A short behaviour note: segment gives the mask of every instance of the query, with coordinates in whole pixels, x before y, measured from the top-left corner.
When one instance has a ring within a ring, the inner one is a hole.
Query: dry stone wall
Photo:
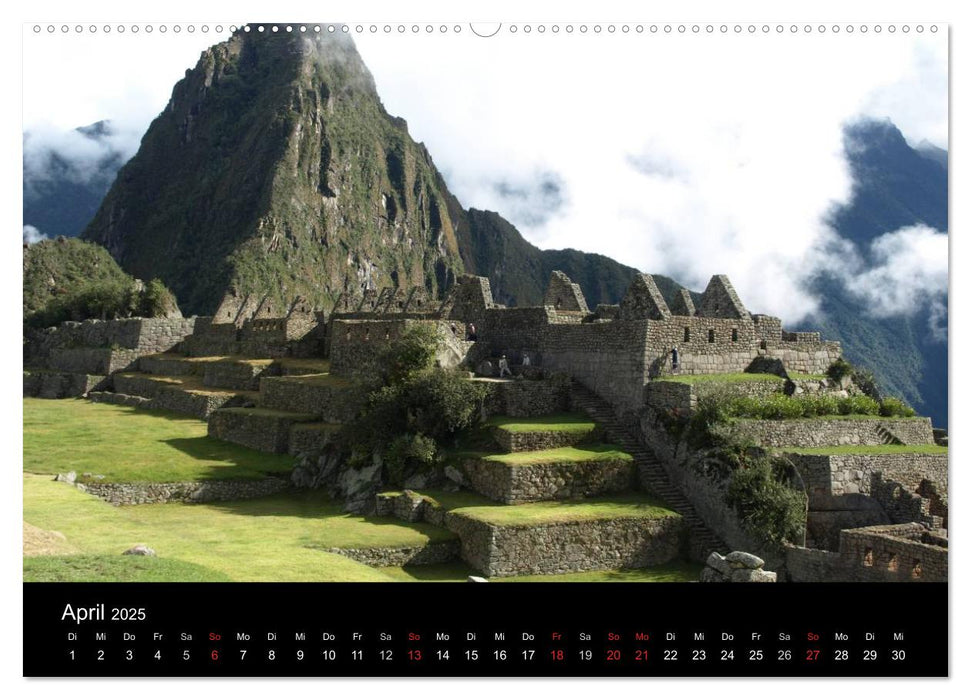
[[[82,396],[86,395],[106,384],[106,377],[99,375],[41,370],[24,370],[23,375],[23,395],[42,398],[55,399]]]
[[[394,567],[428,565],[446,563],[459,559],[460,546],[457,540],[442,542],[434,542],[419,546],[409,547],[340,548],[326,548],[325,551],[343,556],[372,567]]]
[[[465,459],[456,466],[465,483],[478,493],[498,502],[510,504],[550,500],[560,500],[582,498],[603,494],[623,492],[631,489],[635,482],[635,469],[632,460],[614,459],[585,462],[555,462],[512,466],[483,459]]]
[[[686,530],[680,516],[650,519],[631,518],[523,526],[497,526],[454,513],[448,513],[445,519],[447,528],[460,535],[462,559],[487,576],[504,576],[534,574],[552,574],[620,568],[640,568],[665,564],[681,555],[686,538]]]
[[[281,478],[270,478],[255,480],[221,480],[155,483],[76,483],[78,489],[96,496],[116,506],[154,504],[173,502],[197,503],[249,499],[278,493],[288,488],[288,480]]]
[[[311,379],[306,379],[283,377],[264,377],[260,383],[260,404],[263,408],[281,411],[289,411],[307,414],[329,423],[346,423],[352,420],[362,408],[366,397],[361,389],[353,384],[340,382],[335,384],[324,381],[316,382]]]
[[[281,454],[288,453],[290,432],[294,424],[301,422],[309,422],[315,418],[311,415],[264,411],[259,409],[229,408],[213,412],[208,418],[208,436],[231,442],[264,452]]]
[[[839,445],[879,445],[889,443],[894,438],[907,445],[934,444],[930,418],[874,418],[833,419],[759,420],[742,419],[735,421],[734,426],[737,435],[767,447],[823,447]]]
[[[872,495],[875,482],[879,474],[880,481],[894,481],[912,491],[918,490],[922,481],[929,479],[936,482],[943,493],[947,494],[948,468],[948,454],[869,454],[807,455],[786,452],[785,455],[796,467],[805,483],[811,499],[820,496],[839,496],[851,494]]]
[[[598,426],[584,431],[529,430],[525,432],[519,432],[507,430],[501,427],[493,427],[492,432],[493,438],[502,451],[509,453],[543,450],[576,445],[584,442],[588,443],[597,442],[603,432]]]
[[[948,573],[948,552],[946,540],[918,524],[884,525],[843,531],[838,552],[829,552],[798,547],[789,548],[786,553],[786,570],[789,580],[799,582],[946,582]]]

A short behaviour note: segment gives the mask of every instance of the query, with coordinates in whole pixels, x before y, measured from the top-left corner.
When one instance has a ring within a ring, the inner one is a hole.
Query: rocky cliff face
[[[343,290],[420,285],[438,293],[463,268],[452,226],[428,154],[409,137],[405,122],[388,115],[377,96],[372,78],[347,37],[340,35],[256,35],[242,32],[203,53],[196,67],[175,86],[169,105],[149,128],[135,157],[124,167],[83,237],[104,244],[125,269],[137,276],[161,276],[190,312],[211,313],[228,287],[243,293],[268,293],[284,300],[300,294],[326,309]]]
[[[489,276],[497,301],[509,304],[539,304],[552,269],[562,269],[582,286],[591,305],[619,300],[636,271],[604,257],[573,251],[542,251],[528,243],[511,224],[495,213],[465,210],[450,192],[425,148],[411,139],[405,122],[385,112],[371,76],[348,37],[340,34],[302,35],[240,33],[210,49],[174,88],[170,103],[145,134],[138,154],[124,167],[83,236],[104,245],[129,273],[144,278],[160,277],[176,294],[187,313],[212,314],[225,290],[274,296],[281,302],[302,294],[320,308],[329,309],[340,293],[390,286],[423,286],[438,297],[460,271]]]

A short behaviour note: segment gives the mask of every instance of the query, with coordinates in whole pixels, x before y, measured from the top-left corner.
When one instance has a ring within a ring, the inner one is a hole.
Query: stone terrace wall
[[[194,329],[195,319],[134,318],[105,321],[91,320],[80,322],[64,322],[57,327],[27,332],[24,353],[25,366],[49,368],[67,372],[105,375],[128,368],[141,356],[169,351],[179,345]]]
[[[553,524],[541,526],[520,526],[498,527],[454,513],[447,513],[446,526],[461,537],[463,559],[486,576],[505,576],[535,574],[551,574],[621,568],[640,568],[664,564],[678,557],[682,551],[686,536],[685,525],[679,516],[656,519],[634,518]]]
[[[878,526],[848,530],[842,533],[839,552],[827,552],[797,547],[789,548],[786,554],[786,571],[790,580],[800,582],[822,582],[831,581],[854,582],[946,582],[948,574],[948,549],[944,546],[937,546],[927,530],[916,524]]]
[[[840,496],[850,494],[873,495],[874,480],[879,474],[882,481],[894,481],[911,491],[917,491],[922,481],[928,479],[935,481],[943,493],[947,494],[948,454],[890,454],[868,455],[806,455],[786,453],[786,457],[796,466],[805,483],[810,497],[821,496]]]
[[[483,412],[486,417],[497,415],[516,417],[534,417],[552,414],[568,410],[570,403],[570,382],[568,377],[561,375],[541,380],[516,380],[498,381],[480,380],[488,389],[488,393],[483,403]]]
[[[715,381],[692,384],[674,381],[656,380],[649,382],[645,388],[645,404],[656,410],[676,410],[684,415],[694,410],[700,397],[721,392],[729,393],[734,396],[745,396],[762,397],[781,392],[786,382],[781,377],[777,380],[734,382],[719,382]]]
[[[39,370],[37,371],[23,371],[23,395],[44,398],[53,399],[83,396],[105,384],[106,376]]]
[[[512,504],[550,500],[576,499],[630,490],[635,484],[635,469],[632,461],[619,459],[584,462],[573,462],[519,465],[511,466],[482,459],[465,459],[457,467],[464,480],[473,490],[497,502]]]
[[[933,433],[929,418],[875,418],[869,419],[832,419],[758,420],[742,419],[734,423],[737,434],[767,447],[799,446],[804,447],[823,447],[837,445],[878,445],[887,443],[890,435],[906,445],[933,444]]]
[[[781,359],[785,365],[788,372],[811,374],[823,374],[832,363],[842,355],[841,343],[834,341],[810,342],[802,340],[796,340],[791,342],[782,342],[778,344],[768,344],[766,350],[767,355]],[[800,337],[811,334],[799,334]],[[814,332],[813,336],[819,337]]]
[[[280,492],[288,488],[288,480],[272,477],[258,480],[220,480],[185,482],[153,483],[85,483],[76,485],[78,489],[96,496],[114,505],[137,505],[176,502],[198,503],[256,498]]]

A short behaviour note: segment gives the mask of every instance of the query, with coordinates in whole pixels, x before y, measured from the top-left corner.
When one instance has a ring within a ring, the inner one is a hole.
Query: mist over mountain
[[[913,251],[902,251],[888,259],[878,259],[887,248],[884,243],[903,233],[920,233],[925,238],[946,235],[948,228],[947,152],[940,149],[910,148],[900,131],[888,121],[866,121],[851,125],[846,131],[846,150],[854,181],[854,196],[849,205],[835,212],[830,222],[848,247],[847,252],[863,261],[859,269],[848,275],[843,271],[823,271],[814,280],[811,291],[821,299],[820,312],[803,325],[821,328],[825,336],[841,340],[848,359],[873,371],[885,391],[905,398],[921,413],[931,417],[935,425],[947,426],[948,374],[946,256],[937,261],[945,275],[935,294],[917,284],[921,270],[911,270]],[[873,277],[864,296],[853,288],[854,280],[882,265],[895,274]],[[902,308],[892,308],[895,300]]]
[[[53,145],[44,158],[25,155],[24,223],[50,236],[78,234],[107,248],[128,274],[144,279],[159,277],[175,292],[185,313],[211,313],[226,289],[288,299],[300,293],[327,309],[341,293],[397,285],[420,285],[437,295],[462,271],[487,276],[500,304],[540,304],[551,270],[561,269],[581,285],[590,305],[618,302],[637,270],[607,257],[574,250],[539,250],[499,213],[466,208],[452,193],[425,146],[412,140],[405,121],[386,112],[371,76],[349,38],[340,35],[274,36],[240,33],[208,50],[173,90],[169,104],[144,134],[136,155],[129,162],[123,147],[112,148],[110,121],[79,130],[63,154]],[[842,341],[848,358],[873,370],[886,391],[901,395],[938,424],[947,425],[947,296],[927,270],[915,268],[914,245],[938,244],[947,230],[947,152],[927,143],[912,148],[890,121],[864,121],[847,126],[844,146],[855,186],[850,204],[834,211],[830,220],[848,262],[844,269],[819,269],[807,291],[821,300],[818,314],[798,325]],[[657,284],[670,300],[681,285],[660,275]],[[97,147],[87,150],[75,148],[78,138]]]
[[[30,132],[24,133],[23,192],[23,222],[25,227],[32,227],[45,237],[77,237],[97,211],[117,172],[133,154],[116,141],[117,134],[110,121],[103,120],[48,139],[49,134]]]

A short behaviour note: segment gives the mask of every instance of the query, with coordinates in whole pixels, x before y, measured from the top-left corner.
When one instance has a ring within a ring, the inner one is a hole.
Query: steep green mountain
[[[851,203],[833,214],[831,223],[841,236],[851,242],[864,260],[868,260],[869,244],[881,235],[911,225],[924,224],[943,232],[948,231],[947,153],[939,149],[910,147],[898,129],[891,122],[866,120],[848,127],[845,134],[845,146],[854,181],[854,191]],[[948,426],[947,405],[948,390],[947,341],[931,331],[929,323],[931,312],[929,308],[913,316],[875,317],[863,303],[846,290],[841,280],[832,275],[822,275],[815,281],[813,290],[822,300],[820,313],[804,325],[821,329],[825,336],[840,340],[850,361],[873,370],[883,390],[907,399],[921,414],[930,416],[936,426]]]
[[[430,162],[408,135],[406,123],[387,114],[377,95],[372,78],[346,35],[263,35],[240,31],[228,41],[210,48],[175,87],[168,106],[150,126],[136,155],[124,167],[83,236],[104,245],[127,271],[138,277],[159,276],[172,288],[188,312],[212,312],[228,286],[242,293],[269,293],[282,301],[300,294],[327,308],[343,290],[390,285],[424,285],[434,293],[463,270],[456,242]]]
[[[273,294],[283,300],[300,293],[327,309],[341,292],[395,285],[422,285],[437,295],[462,271],[489,276],[497,302],[512,304],[539,304],[552,270],[561,269],[582,285],[590,304],[618,302],[636,271],[602,256],[573,251],[540,251],[497,214],[466,209],[452,196],[426,149],[409,138],[406,123],[385,112],[371,77],[348,37],[337,34],[308,36],[248,34],[240,31],[225,43],[212,47],[175,87],[168,107],[150,126],[135,157],[121,171],[83,237],[105,245],[126,270],[139,277],[158,276],[174,290],[187,313],[211,313],[228,287],[240,293]],[[661,289],[672,294],[678,285],[664,278]]]

